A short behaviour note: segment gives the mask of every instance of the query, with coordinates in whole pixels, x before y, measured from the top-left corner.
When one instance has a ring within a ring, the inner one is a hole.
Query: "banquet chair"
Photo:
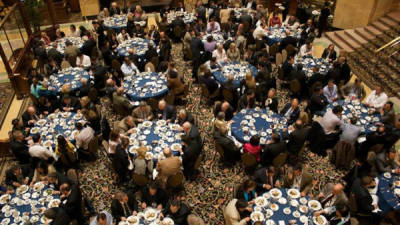
[[[217,151],[219,154],[221,159],[225,158],[224,157],[224,151],[221,145],[215,142],[215,146]]]
[[[158,101],[156,99],[152,98],[151,98],[147,100],[147,104],[150,105],[153,111],[157,110],[158,106]]]
[[[282,60],[284,63],[287,59],[288,54],[287,53],[286,49],[283,49],[282,52]]]
[[[113,108],[115,113],[120,116],[124,117],[130,114],[128,109],[127,111],[122,105],[117,105],[113,104]]]
[[[276,52],[276,58],[275,56],[276,63],[275,63],[277,67],[281,67],[281,66],[283,62],[282,54],[278,52],[277,54]]]
[[[39,106],[39,102],[38,97],[37,99],[35,95],[34,97],[34,95],[30,93],[29,96],[33,104],[33,105],[38,106]]]
[[[349,195],[349,199],[348,204],[351,216],[356,217],[360,224],[367,225],[377,224],[374,221],[378,218],[373,218],[374,216],[358,212],[358,206],[355,194],[352,191]]]
[[[74,185],[79,185],[79,179],[77,171],[74,169],[69,169],[67,172],[67,177],[69,181],[72,181],[70,182]]]
[[[122,74],[121,68],[121,64],[118,60],[114,59],[111,61],[111,66],[114,72],[118,72],[118,73]]]
[[[143,71],[148,72],[155,72],[155,66],[150,62],[148,62],[145,66],[145,70]]]
[[[290,45],[287,45],[285,49],[287,53],[287,56],[294,56],[294,55],[296,51],[296,49],[293,45],[289,44]]]
[[[89,152],[91,155],[91,157],[92,155],[95,159],[98,153],[98,138],[95,136],[90,140],[89,145]]]
[[[353,144],[343,141],[339,141],[334,147],[332,152],[333,152],[332,162],[334,163],[337,169],[342,168],[346,169],[350,169],[351,163],[354,160],[355,156],[355,149]]]
[[[186,83],[184,86],[184,89],[183,94],[182,94],[175,96],[175,102],[180,103],[184,102],[184,98],[188,95],[189,91],[189,87]]]
[[[272,163],[275,168],[280,168],[281,166],[285,164],[287,157],[287,153],[280,153],[279,155],[274,158]]]
[[[230,103],[231,104],[233,104],[233,94],[230,90],[224,89],[222,89],[222,93],[224,100]]]
[[[169,105],[174,105],[175,97],[170,91],[166,96],[165,99],[166,103]]]
[[[158,68],[159,64],[159,58],[157,57],[152,57],[151,62],[153,64],[154,68]]]
[[[291,80],[289,84],[289,88],[293,97],[298,97],[300,96],[301,86],[300,81],[299,83],[298,79],[294,79],[292,80]]]
[[[273,45],[269,47],[269,55],[272,56],[276,56],[276,54],[278,51],[278,45],[277,44],[273,44]]]
[[[140,186],[142,187],[147,185],[149,181],[148,177],[144,175],[140,175],[135,173],[134,175],[133,173],[133,180],[135,184],[135,185]]]
[[[248,153],[243,153],[241,157],[242,163],[246,172],[249,173],[251,173],[255,168],[257,164],[257,160],[255,155]]]
[[[63,60],[61,63],[61,69],[65,69],[71,67],[70,63],[66,60]]]
[[[174,175],[170,176],[167,181],[167,188],[176,189],[182,187],[183,183],[184,176],[182,171],[180,171]]]

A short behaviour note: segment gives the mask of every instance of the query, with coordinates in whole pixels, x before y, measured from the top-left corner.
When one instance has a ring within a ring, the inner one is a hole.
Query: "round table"
[[[376,193],[378,197],[378,207],[384,212],[388,212],[392,210],[399,210],[400,208],[400,177],[397,175],[388,173],[384,173],[378,177],[378,186],[377,193]],[[399,193],[396,196],[395,192]]]
[[[139,124],[134,130],[129,139],[130,145],[128,148],[128,152],[136,156],[139,146],[147,146],[148,150],[146,155],[146,159],[154,159],[154,161],[157,161],[159,157],[164,158],[163,151],[165,147],[170,147],[174,155],[179,155],[179,148],[182,148],[181,143],[181,136],[183,133],[179,124],[168,123],[164,120],[160,120],[156,121],[145,121]]]
[[[270,28],[266,31],[267,43],[268,45],[272,45],[276,43],[280,43],[286,36],[286,33],[285,33],[288,28],[282,27],[268,27]],[[289,36],[293,36],[295,38],[300,39],[301,35],[301,29],[298,29],[294,30],[289,30],[291,31],[291,35]]]
[[[157,73],[153,72],[143,72],[138,75],[129,76],[125,77],[124,82],[124,87],[127,91],[126,94],[130,100],[134,101],[138,101],[145,100],[151,98],[157,98],[162,96],[168,93],[168,88],[166,84],[166,78]]]
[[[60,201],[58,195],[53,195],[54,186],[50,185],[46,185],[41,182],[37,182],[32,189],[28,185],[23,185],[17,188],[13,194],[5,194],[0,197],[0,205],[2,208],[1,223],[2,225],[13,224],[23,224],[29,221],[35,225],[44,224],[46,219],[45,218],[40,211],[43,210],[43,211],[52,207],[58,207]]]
[[[232,120],[234,121],[231,125],[231,134],[240,142],[244,143],[250,140],[251,136],[256,135],[260,136],[260,144],[264,145],[269,140],[271,135],[273,131],[281,133],[283,128],[287,128],[286,127],[287,120],[279,115],[269,110],[257,108],[253,109],[244,109],[239,112],[234,116]]]
[[[310,200],[308,196],[300,198],[300,192],[296,189],[272,189],[268,192],[267,192],[255,199],[255,203],[256,204],[252,205],[253,211],[250,216],[253,223],[259,220],[262,224],[271,225],[277,225],[281,223],[281,220],[285,224],[289,224],[289,221],[293,220],[297,223],[294,224],[319,224],[314,222],[314,212],[321,209],[321,205],[318,201]],[[320,220],[326,220],[326,217],[321,216]]]
[[[193,22],[197,19],[194,13],[191,13],[179,11],[175,11],[167,14],[167,23],[171,24],[173,20],[174,21],[177,16],[183,16],[183,18],[182,18],[185,24],[188,24]]]
[[[104,19],[104,27],[107,29],[113,29],[119,32],[124,28],[126,28],[127,24],[127,15],[125,14],[121,15],[115,15],[111,17],[108,17]]]
[[[380,115],[378,114],[369,114],[368,109],[368,107],[361,103],[360,102],[359,100],[354,100],[347,99],[343,100],[339,100],[329,104],[326,109],[326,110],[331,109],[335,106],[339,105],[343,107],[342,118],[345,120],[350,119],[355,116],[356,118],[357,116],[357,124],[355,125],[361,126],[361,129],[362,133],[371,133],[376,131],[377,129],[376,123],[381,121],[380,120]]]
[[[240,83],[244,78],[246,74],[250,71],[251,73],[254,77],[256,76],[258,71],[256,67],[249,64],[250,63],[244,62],[227,62],[225,63],[220,63],[222,67],[222,69],[221,70],[217,70],[213,72],[213,75],[217,81],[221,84],[225,82],[228,78],[230,75],[234,75],[234,84],[238,87],[240,87]]]
[[[167,225],[174,225],[174,221],[170,218],[168,217],[164,217],[162,223],[161,222],[158,218],[158,217],[162,210],[158,210],[154,208],[148,207],[143,212],[139,212],[136,216],[132,216],[128,217],[126,221],[121,221],[117,224],[120,225],[128,225],[132,224],[141,225],[160,225],[158,224]]]
[[[57,44],[57,51],[64,55],[65,47],[66,49],[66,42],[67,40],[71,42],[72,44],[73,45],[79,47],[77,48],[81,48],[84,42],[83,41],[80,37],[65,37],[60,39],[59,39],[55,41]],[[52,44],[55,42],[52,42],[52,43],[46,46],[46,50],[48,51],[52,48],[53,48]]]
[[[127,56],[129,55],[128,50],[134,48],[135,48],[135,50],[134,54],[139,56],[140,57],[144,57],[145,52],[148,50],[148,44],[151,43],[152,43],[154,47],[156,47],[153,41],[151,40],[144,39],[140,38],[132,38],[134,39],[124,41],[123,43],[119,44],[117,48],[118,54],[118,55],[122,57]]]
[[[325,59],[308,56],[303,56],[305,57],[296,57],[295,60],[295,66],[299,64],[302,64],[303,66],[303,70],[308,78],[312,77],[313,73],[313,67],[318,66],[319,68],[319,73],[326,75],[331,67],[330,63]]]
[[[78,89],[82,87],[81,78],[85,78],[88,82],[90,78],[90,77],[89,73],[87,71],[80,67],[69,67],[71,68],[64,69],[60,71],[56,74],[49,77],[49,87],[54,88],[54,91],[58,93],[59,92],[61,91],[61,87],[66,84],[70,84],[71,86],[71,91],[79,90]]]
[[[55,147],[56,145],[58,135],[63,135],[68,141],[74,142],[75,138],[75,134],[78,132],[75,127],[75,122],[80,122],[85,123],[86,121],[81,113],[79,114],[71,112],[60,112],[56,113],[49,114],[45,119],[38,120],[35,125],[30,131],[31,136],[32,135],[40,132],[44,147]]]
[[[215,33],[207,34],[206,34],[202,36],[202,40],[203,42],[207,42],[207,37],[211,35],[212,36],[214,41],[217,43],[224,43],[225,41],[225,40],[222,33],[220,32],[213,32]],[[230,40],[233,41],[232,37],[230,37],[226,40]]]

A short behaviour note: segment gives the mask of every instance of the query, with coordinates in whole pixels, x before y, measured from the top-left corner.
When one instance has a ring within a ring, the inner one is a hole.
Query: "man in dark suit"
[[[101,93],[100,91],[105,88],[105,85],[107,77],[107,68],[99,65],[100,66],[92,66],[91,69],[92,72],[94,77],[94,88],[99,92],[97,93]]]
[[[286,37],[282,39],[282,40],[279,46],[280,51],[281,51],[287,47],[289,45],[293,45],[291,46],[296,47],[298,42],[298,39],[294,37],[290,34],[290,30],[288,29],[285,30],[286,36]]]
[[[68,215],[65,211],[65,210],[59,207],[54,207],[46,210],[43,214],[45,217],[52,220],[53,221],[48,224],[52,225],[69,225],[71,221],[70,217]]]
[[[280,111],[280,115],[285,117],[286,119],[287,117],[288,123],[289,125],[295,122],[298,118],[300,114],[300,111],[298,106],[299,102],[298,99],[294,98],[291,102],[292,103],[287,103],[284,108]]]
[[[115,219],[118,224],[121,221],[125,221],[128,217],[132,215],[138,211],[138,205],[136,200],[134,194],[129,194],[129,195],[123,192],[117,192],[115,196],[115,199],[112,200],[111,209],[112,215]]]
[[[274,88],[270,88],[272,89],[269,89],[267,98],[265,102],[265,107],[267,107],[272,111],[276,113],[278,113],[278,100],[276,96],[276,90]]]
[[[133,13],[135,12],[136,8],[136,6],[129,1],[125,1],[127,2],[124,4],[126,4],[122,11],[123,11],[124,14]]]
[[[252,108],[254,107],[255,99],[255,94],[253,90],[252,89],[248,89],[246,94],[242,96],[239,100],[238,105],[238,110],[250,108]]]
[[[291,75],[292,70],[294,69],[293,67],[294,61],[294,57],[292,56],[288,56],[287,60],[283,63],[282,68],[283,72],[283,76],[284,80],[289,80],[289,79]]]
[[[325,112],[324,111],[325,108],[328,103],[328,101],[324,95],[323,94],[323,89],[319,86],[317,87],[316,87],[312,96],[311,96],[309,108],[311,112],[311,114],[315,114],[321,116],[323,116]]]
[[[223,102],[216,105],[214,110],[214,114],[215,118],[217,116],[220,111],[221,113],[221,111],[225,113],[225,121],[230,121],[233,117],[235,111],[231,105],[226,101]]]
[[[149,39],[154,41],[156,45],[158,45],[160,40],[160,34],[157,30],[155,26],[156,25],[151,25],[150,28],[149,32],[148,30],[148,35]]]
[[[190,122],[188,123],[194,124],[194,119],[190,112],[186,111],[185,109],[181,109],[178,113],[176,120],[176,123],[182,126],[185,122]]]
[[[384,151],[376,155],[375,164],[377,173],[380,174],[387,172],[391,173],[394,169],[395,172],[400,172],[400,170],[395,168],[397,168],[397,166],[394,160],[395,158],[396,153],[394,149],[392,149],[387,152],[387,153]]]
[[[14,165],[6,171],[5,184],[12,187],[17,188],[22,185],[25,184],[25,185],[28,184],[29,180],[29,178],[25,178],[25,180],[20,167],[21,166],[15,165]]]
[[[374,187],[376,184],[373,178],[372,178],[368,176],[365,176],[360,179],[359,178],[354,181],[352,188],[352,192],[354,193],[357,204],[358,212],[361,213],[369,215],[375,215],[372,211],[379,207],[376,204],[372,205],[373,200],[371,195],[368,190],[368,188]]]
[[[286,143],[282,141],[280,135],[277,133],[273,133],[271,136],[271,140],[266,143],[268,144],[264,146],[261,155],[261,163],[263,167],[266,167],[272,165],[273,160],[281,153],[287,152],[286,151]]]
[[[116,2],[112,2],[111,5],[110,9],[109,7],[109,12],[111,17],[115,15],[119,15],[121,12],[121,11]]]
[[[268,167],[262,168],[256,171],[254,175],[254,180],[256,183],[256,192],[258,193],[262,193],[268,191],[273,188],[278,188],[280,187],[280,183],[278,175],[275,171],[275,169],[272,165]]]
[[[339,66],[340,72],[340,80],[343,80],[344,84],[345,84],[350,80],[351,76],[351,70],[349,66],[345,57],[344,56],[340,56],[338,59]]]
[[[84,42],[81,48],[80,49],[80,50],[84,55],[91,56],[94,48],[96,47],[96,41],[91,39],[89,39],[86,35],[82,37],[82,39]]]
[[[78,186],[75,185],[71,186],[71,185],[67,183],[63,183],[60,187],[60,198],[61,202],[59,207],[64,209],[69,216],[72,220],[77,220],[78,224],[80,225],[84,223],[83,221],[82,210],[82,196]]]
[[[135,37],[144,38],[146,34],[144,30],[140,25],[141,24],[136,24],[134,30],[133,28],[132,33],[133,37]]]
[[[327,75],[327,80],[334,80],[335,83],[339,84],[340,80],[341,80],[341,76],[340,65],[336,60],[332,65],[332,68],[329,69]]]
[[[184,170],[184,174],[186,178],[191,179],[192,179],[195,172],[194,167],[196,161],[200,154],[202,150],[202,140],[200,135],[196,127],[188,122],[185,122],[182,126],[182,128],[184,132],[184,136],[182,137],[183,145],[183,149],[180,150],[181,154],[182,152],[184,153],[182,157],[182,163]]]
[[[319,72],[319,67],[317,66],[312,67],[313,73],[311,77],[308,81],[308,87],[313,87],[317,82],[321,83],[325,83],[324,82],[326,78],[326,77]]]
[[[197,76],[198,69],[201,64],[201,58],[204,51],[204,44],[200,38],[200,33],[192,31],[192,36],[193,36],[192,40],[190,44],[190,49],[192,53],[193,59],[193,65],[192,74],[193,78],[197,80],[198,79]]]
[[[63,55],[57,50],[57,42],[53,42],[52,44],[52,48],[49,50],[47,54],[49,59],[54,59],[59,67],[63,59]]]
[[[214,136],[214,138],[215,142],[221,146],[224,154],[222,160],[223,161],[225,165],[231,166],[235,164],[235,162],[239,160],[240,158],[240,148],[237,147],[232,139],[227,136],[227,129],[224,127],[220,129],[215,129]]]
[[[158,119],[167,120],[168,122],[175,121],[176,116],[176,112],[175,107],[166,103],[165,100],[160,100],[158,104],[158,109],[156,110],[156,114]]]
[[[25,127],[33,127],[36,122],[40,119],[38,114],[37,114],[36,110],[34,106],[29,106],[27,110],[23,113],[21,117],[22,117],[23,125]]]
[[[291,154],[297,155],[297,154],[303,146],[305,142],[308,135],[309,129],[310,128],[304,127],[303,122],[302,120],[298,119],[292,126],[290,129],[293,129],[291,133],[285,132],[283,134],[283,139],[287,139],[288,140],[287,147],[288,152]]]
[[[78,98],[68,95],[64,95],[60,104],[60,109],[61,111],[72,112],[77,112],[77,110],[81,108],[80,103],[77,99]]]
[[[240,23],[243,24],[249,24],[243,27],[248,29],[247,30],[243,30],[244,33],[248,33],[248,32],[250,29],[253,23],[253,20],[251,16],[249,15],[247,10],[244,10],[240,18],[239,19]]]
[[[239,98],[239,94],[237,90],[237,86],[234,83],[234,77],[233,75],[229,75],[228,79],[224,82],[223,82],[221,86],[222,86],[222,90],[227,90],[232,93],[233,99],[232,97],[232,102],[229,103],[233,105],[234,106],[236,106]]]
[[[20,130],[17,130],[13,131],[13,137],[11,141],[10,146],[11,151],[14,155],[19,163],[20,164],[29,164],[31,156],[30,158],[28,143],[24,140],[24,136]]]
[[[173,220],[175,224],[184,225],[188,225],[187,218],[189,215],[191,211],[189,207],[185,204],[183,203],[179,200],[172,200],[164,210],[160,213],[160,217],[169,217]]]
[[[47,175],[49,184],[55,185],[54,186],[55,190],[59,190],[61,185],[65,183],[70,183],[70,180],[65,176],[62,173],[58,172],[51,172]]]
[[[141,203],[142,210],[148,207],[155,208],[158,210],[162,210],[163,209],[167,206],[168,200],[168,195],[165,190],[161,188],[154,182],[152,182],[146,187],[142,190]]]

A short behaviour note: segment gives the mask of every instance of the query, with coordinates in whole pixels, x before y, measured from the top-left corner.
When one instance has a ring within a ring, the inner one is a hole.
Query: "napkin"
[[[279,221],[279,225],[285,225],[285,222],[281,220]]]

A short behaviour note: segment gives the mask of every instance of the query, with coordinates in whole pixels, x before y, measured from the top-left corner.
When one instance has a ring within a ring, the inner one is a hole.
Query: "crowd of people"
[[[400,121],[394,113],[393,104],[379,85],[368,96],[360,79],[351,80],[351,72],[344,55],[337,53],[332,45],[325,49],[321,57],[315,55],[312,41],[327,29],[328,2],[319,17],[311,16],[301,20],[284,9],[268,10],[254,0],[209,1],[208,6],[197,0],[194,12],[196,20],[187,24],[179,14],[170,24],[167,19],[169,11],[186,11],[182,3],[173,9],[166,5],[155,18],[156,24],[148,25],[148,16],[139,5],[135,6],[128,2],[123,8],[115,2],[103,8],[90,28],[72,25],[67,35],[59,29],[52,35],[42,31],[41,38],[36,40],[33,51],[39,65],[29,71],[32,103],[22,116],[12,121],[11,143],[10,150],[18,163],[7,170],[2,192],[11,193],[21,185],[32,185],[39,180],[55,186],[53,194],[59,194],[62,202],[58,208],[51,208],[43,213],[53,220],[51,224],[87,223],[82,207],[95,217],[89,224],[107,225],[122,221],[150,207],[161,211],[159,218],[171,217],[177,225],[203,224],[202,220],[193,214],[183,195],[170,190],[170,178],[182,174],[187,182],[196,181],[198,164],[203,154],[203,139],[194,115],[184,107],[189,83],[199,84],[207,90],[208,103],[213,105],[214,120],[205,122],[211,124],[216,148],[225,167],[236,167],[245,157],[253,157],[255,163],[245,168],[249,176],[237,181],[233,198],[222,208],[226,224],[251,224],[250,214],[256,197],[274,188],[298,188],[302,197],[307,196],[321,202],[322,210],[315,212],[315,216],[325,215],[331,225],[352,224],[350,218],[357,218],[363,224],[377,224],[382,220],[399,225],[395,209],[384,213],[376,212],[377,206],[368,190],[375,185],[374,178],[386,172],[399,174],[400,158],[393,146],[400,136]],[[92,140],[100,143],[111,163],[116,183],[126,190],[115,193],[108,210],[97,212],[81,192],[78,178],[84,161],[92,162],[98,158],[99,151],[91,151]],[[183,146],[177,152],[168,146],[161,150],[164,157],[155,161],[146,157],[147,146],[140,146],[135,155],[129,153],[130,137],[142,122],[160,120],[178,124]],[[257,107],[276,113],[288,121],[282,132],[272,132],[266,144],[261,144],[259,135],[252,135],[248,142],[240,143],[229,132],[233,117],[240,111]],[[144,71],[149,62],[155,71],[166,80],[169,93],[176,100],[156,99],[135,103],[125,95],[124,78],[133,77]],[[73,141],[59,133],[53,148],[43,145],[41,135],[29,133],[39,120],[58,112],[71,112],[82,114],[85,121],[74,124],[77,131]],[[345,171],[343,182],[325,184],[323,190],[315,190],[318,182],[305,164],[304,158],[310,156],[303,151],[307,147],[310,152],[330,159],[333,164],[339,160],[351,162],[336,168]],[[344,99],[364,101],[370,115],[380,116],[376,131],[364,135],[356,117],[342,119],[342,106],[336,104],[332,110],[326,110],[327,106]],[[64,84],[59,92],[49,85],[49,77],[70,67],[80,67],[89,72],[91,79],[80,79],[80,89],[72,89],[70,84]],[[213,78],[213,72],[223,69],[223,62],[247,62],[257,68],[257,74],[247,73],[237,87],[233,74],[227,77],[222,84]],[[152,41],[142,58],[131,48],[126,56],[118,55],[117,47],[132,38],[141,38]],[[174,43],[183,43],[183,58],[192,65],[191,77],[184,77],[172,60],[171,53]],[[295,64],[295,58],[322,58],[331,65],[327,74],[321,74],[319,65],[312,66],[312,76],[307,76],[301,64]],[[104,28],[103,20],[118,14],[127,14],[127,26],[119,31]],[[268,29],[272,27],[286,28],[285,37],[277,44],[268,47]],[[81,37],[83,44],[79,47],[67,40],[61,53],[56,42],[67,37]],[[110,123],[102,107],[104,101],[109,102],[113,112],[120,120]],[[280,65],[275,63],[276,54],[288,54]],[[300,39],[293,37],[290,29],[301,29]],[[290,99],[282,99],[281,91],[289,92]],[[224,40],[213,40],[214,33],[222,35]],[[135,22],[146,21],[144,27]]]

